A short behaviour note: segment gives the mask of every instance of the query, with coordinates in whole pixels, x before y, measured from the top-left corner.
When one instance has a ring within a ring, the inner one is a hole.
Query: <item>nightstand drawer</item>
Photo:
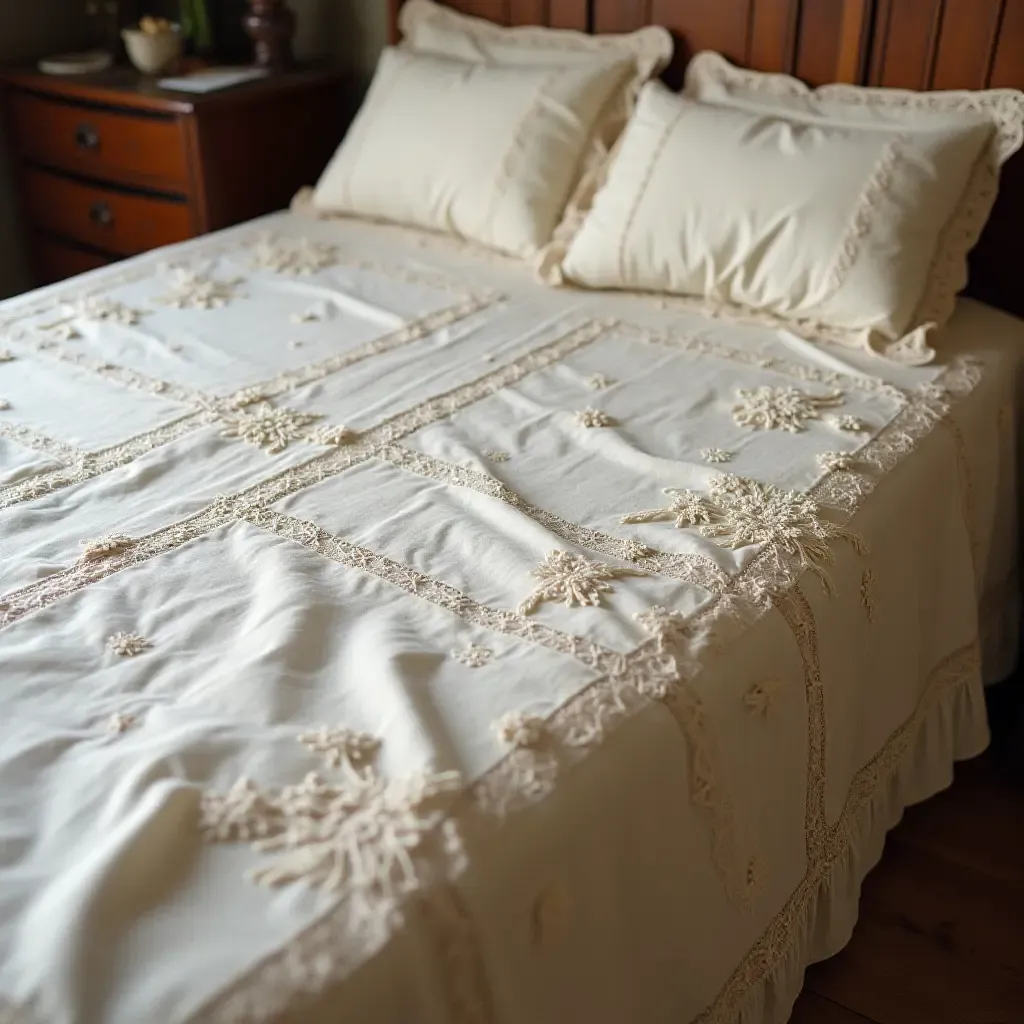
[[[26,170],[23,174],[25,206],[31,225],[117,255],[132,255],[160,246],[189,239],[194,233],[188,207],[183,203],[125,193],[86,184],[42,171]]]
[[[95,253],[90,252],[34,232],[28,241],[33,264],[40,282],[47,285],[110,264],[112,260]]]
[[[106,111],[68,104],[16,91],[10,98],[10,124],[16,147],[22,157],[58,168],[121,182],[184,192],[188,190],[189,179],[184,132],[178,120]]]

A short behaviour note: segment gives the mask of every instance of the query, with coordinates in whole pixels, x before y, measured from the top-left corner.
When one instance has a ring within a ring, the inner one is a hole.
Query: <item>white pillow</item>
[[[531,25],[505,27],[482,18],[466,15],[431,0],[408,0],[400,6],[399,22],[403,48],[478,63],[506,66],[577,66],[597,60],[627,60],[633,65],[633,73],[609,98],[597,121],[581,162],[577,184],[555,232],[556,244],[547,246],[537,264],[543,276],[546,267],[558,264],[564,254],[564,241],[574,233],[591,205],[597,184],[613,146],[628,121],[642,85],[666,67],[673,57],[674,43],[671,34],[661,26],[648,26],[626,34],[597,34]]]
[[[992,126],[977,123],[910,132],[788,117],[776,110],[744,110],[699,103],[650,82],[644,89],[591,211],[569,247],[561,268],[564,277],[588,287],[647,290],[697,297],[712,311],[783,324],[806,336],[886,348],[888,354],[908,362],[925,362],[933,356],[913,319],[927,285],[940,235],[958,206],[976,161],[988,145]]]
[[[671,61],[674,46],[671,34],[660,26],[648,26],[627,34],[589,34],[584,32],[530,25],[506,27],[484,19],[463,14],[431,0],[408,0],[400,7],[399,24],[403,39],[401,47],[470,62],[507,66],[569,66],[608,60],[627,60],[633,64],[634,73],[613,96],[602,116],[599,133],[605,143],[610,146],[625,125],[642,84],[659,73]]]
[[[941,325],[948,321],[955,307],[956,295],[967,283],[967,255],[976,243],[989,216],[997,194],[999,169],[1024,141],[1024,93],[1012,89],[925,92],[835,84],[812,89],[793,77],[738,69],[717,53],[706,52],[695,55],[687,69],[685,94],[697,100],[758,111],[774,111],[808,120],[890,129],[895,132],[928,132],[980,124],[992,126],[990,141],[975,163],[957,207],[942,231],[920,302],[911,319],[911,328],[931,322]]]
[[[517,256],[534,256],[549,242],[578,176],[581,159],[605,103],[633,72],[630,61],[591,61],[572,67],[493,67],[389,48],[383,54],[365,101],[346,137],[316,186],[312,204],[319,210],[373,217],[448,232]]]

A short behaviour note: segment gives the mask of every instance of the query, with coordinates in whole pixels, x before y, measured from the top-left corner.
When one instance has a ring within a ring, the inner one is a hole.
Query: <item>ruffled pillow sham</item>
[[[496,66],[389,48],[382,55],[366,99],[348,133],[314,190],[312,204],[317,211],[369,217],[447,232],[515,256],[533,258],[549,242],[579,176],[582,158],[608,100],[634,75],[633,61],[620,59],[590,60],[575,65]]]
[[[963,108],[927,113],[928,104],[904,92],[899,103],[890,91],[833,86],[813,92],[792,78],[737,71],[717,55],[704,54],[690,64],[686,96],[675,96],[657,84],[647,85],[589,214],[569,245],[558,271],[565,278],[588,287],[623,288],[673,293],[686,305],[717,315],[778,325],[810,338],[867,346],[901,362],[922,363],[934,357],[927,340],[932,327],[947,320],[966,275],[964,258],[980,232],[994,199],[998,164],[1020,144],[1020,93],[978,94],[980,114]],[[999,107],[1000,118],[983,113]]]

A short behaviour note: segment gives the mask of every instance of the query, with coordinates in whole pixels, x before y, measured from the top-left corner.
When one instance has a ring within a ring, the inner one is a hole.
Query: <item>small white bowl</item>
[[[158,33],[146,33],[139,29],[123,29],[122,35],[129,58],[134,66],[143,74],[156,75],[168,71],[177,61],[182,51],[182,39],[179,25]]]

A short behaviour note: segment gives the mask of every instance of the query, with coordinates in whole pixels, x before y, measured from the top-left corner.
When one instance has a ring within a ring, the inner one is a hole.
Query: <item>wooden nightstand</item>
[[[351,81],[336,71],[319,69],[297,70],[204,96],[159,90],[152,81],[126,68],[95,75],[56,78],[26,69],[0,72],[0,83],[6,86],[6,114],[31,258],[39,283],[48,283],[163,245],[183,240],[285,207],[299,187],[314,183],[342,138],[358,93]]]

